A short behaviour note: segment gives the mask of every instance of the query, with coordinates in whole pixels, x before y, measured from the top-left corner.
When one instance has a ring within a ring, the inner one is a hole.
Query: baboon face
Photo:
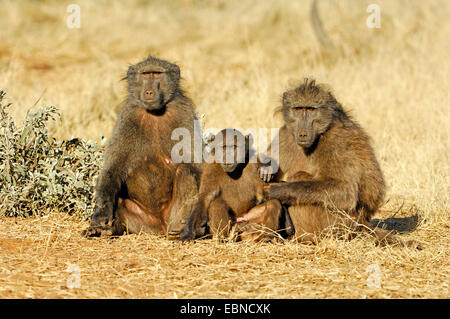
[[[144,106],[149,110],[155,110],[159,109],[163,106],[164,96],[165,87],[167,87],[167,76],[164,72],[143,71],[138,74],[136,84],[140,88],[134,93],[137,94],[136,98],[141,101]]]
[[[214,148],[212,152],[215,162],[220,164],[224,171],[228,173],[231,173],[236,170],[239,164],[245,163],[249,148],[249,135],[245,136],[237,130],[233,129],[225,129],[220,132],[214,137],[213,146]]]
[[[178,86],[179,78],[179,67],[169,62],[150,57],[148,59],[136,65],[130,67],[127,76],[130,94],[137,105],[146,109],[149,111],[154,111],[163,108],[167,102],[171,99]]]
[[[297,144],[304,148],[308,148],[312,146],[329,127],[333,121],[334,106],[338,106],[336,101],[330,93],[322,88],[315,85],[314,81],[310,82],[305,81],[305,83],[299,87],[283,94],[283,100],[282,111],[285,122],[288,129],[293,135]]]

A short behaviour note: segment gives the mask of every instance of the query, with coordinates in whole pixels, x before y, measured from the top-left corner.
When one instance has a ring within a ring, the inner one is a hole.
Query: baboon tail
[[[404,241],[398,238],[394,235],[394,231],[390,230],[386,230],[382,229],[372,226],[370,222],[366,221],[363,228],[371,234],[379,245],[384,246],[388,246],[386,245],[393,246],[406,247],[413,248],[421,250],[422,248],[419,243],[413,240]]]
[[[295,228],[289,213],[288,207],[286,205],[282,205],[282,211],[280,215],[279,224],[279,228],[283,229],[280,233],[283,238],[288,238],[294,235],[295,233]]]

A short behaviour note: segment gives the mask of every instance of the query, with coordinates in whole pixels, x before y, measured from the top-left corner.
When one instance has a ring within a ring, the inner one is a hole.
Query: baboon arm
[[[213,200],[217,198],[220,194],[220,189],[216,188],[215,190],[208,193],[201,193],[197,196],[197,200],[193,204],[191,212],[184,228],[183,235],[178,239],[181,241],[187,241],[195,239],[198,229],[207,223],[208,217],[208,210],[210,205]]]
[[[204,204],[202,200],[197,200],[192,207],[192,210],[184,228],[183,233],[181,237],[176,240],[181,241],[185,241],[194,240],[196,236],[198,228],[207,221],[207,214],[205,213]]]
[[[358,197],[358,192],[357,185],[333,179],[326,179],[328,180],[283,183],[277,183],[271,184],[265,187],[266,198],[271,199],[279,199],[283,204],[298,205],[324,205],[331,208],[336,208],[341,210],[350,211],[356,208]]]
[[[300,171],[296,173],[288,176],[288,182],[294,182],[305,181],[309,181],[313,180],[313,176],[312,175],[308,173],[303,171]]]
[[[103,170],[101,172],[97,185],[97,191],[100,195],[104,195],[104,191],[111,192],[118,192],[122,184],[126,179],[128,175],[128,172],[132,169],[131,166],[137,166],[132,164],[129,159],[128,153],[125,148],[120,149],[120,146],[128,142],[120,139],[108,148],[105,154],[105,161]],[[135,158],[135,163],[139,160]]]
[[[92,222],[93,226],[104,223],[108,224],[112,223],[113,215],[113,211],[115,207],[116,198],[128,176],[128,172],[136,166],[138,159],[134,158],[134,163],[129,163],[128,153],[126,149],[118,150],[121,145],[127,145],[123,139],[117,139],[114,144],[110,145],[105,153],[105,160],[104,167],[99,176],[96,188],[96,210],[92,217]]]
[[[97,196],[99,200],[103,199],[104,201],[108,197],[112,198],[116,196],[120,189],[127,176],[126,172],[121,169],[121,166],[123,167],[127,166],[123,164],[118,166],[118,164],[110,167],[106,167],[101,173],[96,187],[97,192]],[[100,205],[100,202],[96,203]]]
[[[215,178],[211,178],[211,169],[215,169],[213,167],[208,165],[204,170],[201,176],[200,183],[199,191],[196,199],[191,208],[191,212],[184,228],[183,235],[178,239],[181,241],[187,241],[195,239],[198,229],[207,222],[208,218],[208,209],[212,201],[220,195],[220,189],[214,184],[217,182]]]
[[[123,182],[126,178],[125,174],[119,170],[108,169],[102,171],[99,178],[96,188],[96,210],[91,221],[95,222],[101,216],[108,219],[106,223],[112,222],[113,212],[116,198],[122,186]]]

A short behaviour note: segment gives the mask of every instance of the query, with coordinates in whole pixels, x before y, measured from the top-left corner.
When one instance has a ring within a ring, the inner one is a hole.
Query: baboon
[[[264,187],[266,200],[278,199],[283,205],[287,205],[295,230],[295,239],[304,242],[316,243],[319,234],[326,230],[352,237],[356,230],[367,229],[380,243],[399,244],[403,243],[386,231],[372,227],[370,219],[383,202],[385,194],[385,182],[367,134],[345,111],[329,90],[322,85],[316,85],[314,80],[305,79],[304,83],[298,87],[283,94],[281,107],[277,111],[281,112],[285,123],[279,132],[279,170],[273,177],[274,182]],[[344,228],[352,230],[343,233]]]
[[[106,148],[104,159],[104,167],[100,173],[96,187],[96,209],[92,217],[90,227],[83,232],[83,236],[120,235],[126,231],[130,233],[149,232],[159,234],[168,234],[170,238],[180,236],[190,212],[189,201],[197,195],[199,177],[201,173],[202,163],[175,163],[171,156],[171,150],[175,143],[171,138],[172,131],[177,128],[186,128],[194,136],[194,120],[196,120],[192,101],[187,97],[179,86],[180,68],[175,64],[150,56],[145,60],[129,67],[125,78],[128,84],[128,97],[122,106],[110,140]]]
[[[232,227],[236,227],[236,231],[242,240],[266,240],[273,236],[279,228],[279,222],[282,212],[281,203],[277,200],[263,201],[263,188],[266,183],[259,177],[259,163],[250,160],[254,155],[254,151],[251,146],[251,139],[250,135],[245,136],[239,131],[235,129],[224,129],[215,136],[212,145],[211,158],[205,161],[200,183],[199,197],[186,224],[184,235],[179,239],[183,241],[195,239],[197,230],[207,223],[210,231],[214,237],[223,239],[229,236]],[[253,222],[248,223],[249,217]]]

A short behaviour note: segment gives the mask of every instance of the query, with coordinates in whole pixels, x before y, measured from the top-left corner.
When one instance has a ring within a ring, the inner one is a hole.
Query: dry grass
[[[300,245],[291,242],[262,244],[199,242],[183,246],[149,235],[127,236],[117,239],[82,239],[79,232],[88,222],[54,212],[47,217],[24,219],[0,219],[0,298],[150,297],[178,298],[220,297],[232,298],[375,297],[387,298],[408,297],[449,298],[449,201],[450,197],[449,124],[450,51],[448,46],[450,5],[447,1],[377,1],[381,8],[381,29],[366,28],[368,1],[321,1],[320,10],[325,27],[338,49],[337,55],[322,51],[312,33],[308,17],[309,1],[154,1],[149,4],[138,2],[81,1],[82,29],[68,29],[65,24],[67,1],[2,1],[0,5],[0,88],[6,91],[8,100],[14,103],[16,116],[21,117],[40,99],[37,105],[54,105],[62,110],[62,125],[52,127],[55,135],[62,138],[74,136],[99,140],[101,134],[110,135],[124,91],[124,83],[119,81],[129,64],[138,62],[149,53],[180,63],[184,87],[195,102],[199,113],[206,113],[206,127],[278,127],[282,119],[271,116],[283,91],[308,76],[329,84],[337,97],[370,134],[388,184],[388,201],[377,218],[390,217],[392,211],[404,204],[398,216],[421,215],[417,230],[405,236],[426,243],[424,251],[376,247],[363,235],[350,242],[327,239],[317,246]],[[381,288],[368,288],[366,268],[371,264],[378,264],[382,273]],[[81,288],[66,288],[68,264],[77,264],[81,270]]]
[[[408,298],[436,297],[448,298],[448,250],[442,243],[443,238],[436,238],[433,230],[423,229],[410,238],[429,238],[430,246],[423,251],[375,247],[366,236],[360,236],[349,243],[331,239],[323,241],[317,246],[299,245],[292,242],[282,242],[262,244],[240,243],[220,243],[209,239],[186,245],[170,242],[164,238],[146,234],[125,236],[115,239],[86,239],[81,237],[79,230],[86,227],[88,223],[60,214],[47,217],[24,219],[0,218],[0,228],[8,230],[8,235],[0,239],[0,297],[33,298],[244,298]],[[71,263],[80,267],[80,288],[68,289],[67,282],[72,274],[65,271]],[[381,271],[381,288],[368,288],[367,279],[374,274],[366,268],[372,264],[377,264]]]

